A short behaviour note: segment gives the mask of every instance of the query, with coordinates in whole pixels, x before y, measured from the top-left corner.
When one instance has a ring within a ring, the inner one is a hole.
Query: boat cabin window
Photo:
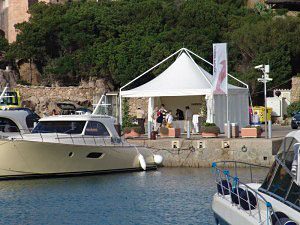
[[[289,193],[287,197],[287,201],[288,201],[293,204],[299,207],[300,209],[300,187],[295,184],[297,183],[293,182],[293,184]]]
[[[109,132],[108,131],[104,125],[100,122],[94,121],[89,121],[86,128],[85,133],[85,135],[96,136],[110,136]]]
[[[26,124],[28,128],[32,128],[34,127],[34,123],[37,123],[40,118],[36,113],[31,113],[33,114],[29,114],[26,118]]]
[[[284,199],[285,199],[286,196],[290,186],[293,180],[291,176],[287,171],[288,170],[280,165],[279,166],[269,189],[270,192],[277,195]]]
[[[33,130],[32,133],[56,133],[75,134],[81,134],[86,123],[86,121],[40,121],[37,125]]]
[[[16,92],[6,92],[5,94],[4,92],[4,97],[0,100],[0,104],[1,106],[14,105],[18,106],[18,97]],[[8,97],[5,97],[6,96]]]
[[[289,137],[284,139],[284,140],[275,161],[272,166],[265,180],[262,185],[260,190],[280,200],[286,204],[290,205],[298,211],[300,211],[300,187],[296,183],[291,171],[292,164],[295,157],[294,146],[297,142],[293,137]]]
[[[282,160],[280,161],[285,161],[285,160],[287,156],[290,152],[293,152],[293,147],[296,142],[297,144],[297,140],[295,138],[291,137],[288,137],[284,139],[277,155],[278,159]]]
[[[0,117],[0,130],[3,132],[20,132],[20,131],[17,125],[11,120],[7,118],[4,118]]]

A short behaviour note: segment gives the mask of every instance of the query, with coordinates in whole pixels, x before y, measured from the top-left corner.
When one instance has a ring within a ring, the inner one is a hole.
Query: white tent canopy
[[[187,49],[184,48],[179,50],[129,83],[120,89],[120,98],[125,97],[149,97],[148,120],[151,120],[151,115],[154,105],[154,97],[173,96],[205,96],[207,107],[207,122],[214,122],[219,126],[222,132],[226,121],[226,95],[213,96],[211,86],[213,76],[198,65],[195,62],[189,53],[191,53],[203,60],[203,59]],[[248,109],[249,105],[248,96],[248,88],[242,88],[228,84],[229,106],[229,121],[237,123],[241,126],[249,125],[249,120]],[[150,81],[140,86],[130,90],[121,90],[134,81],[147,73],[176,54],[180,54],[177,58],[166,70]],[[242,82],[242,84],[247,85]],[[206,63],[209,63],[205,60]]]
[[[148,97],[171,96],[189,96],[204,95],[211,94],[211,84],[213,76],[199,66],[195,64],[193,60],[184,52],[176,59],[176,60],[173,64],[168,67],[165,71],[152,80],[136,88],[126,91],[122,91],[121,94],[122,97]],[[229,85],[229,91],[232,93],[230,94],[243,92],[249,93],[247,89]]]

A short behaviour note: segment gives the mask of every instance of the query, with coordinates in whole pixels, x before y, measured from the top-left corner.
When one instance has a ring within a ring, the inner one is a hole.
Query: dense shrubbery
[[[300,111],[300,101],[296,101],[298,102],[294,102],[290,104],[287,108],[287,111],[288,117],[292,117],[293,115],[299,111]]]
[[[212,60],[212,43],[227,42],[229,47],[229,72],[249,84],[252,94],[263,87],[257,83],[257,79],[261,74],[253,69],[254,65],[270,63],[271,67],[272,86],[280,84],[288,79],[294,74],[300,72],[300,66],[298,62],[300,58],[300,18],[279,17],[274,14],[259,7],[255,9],[248,9],[244,7],[245,0],[191,0],[187,1],[179,0],[128,0],[108,1],[84,1],[65,4],[52,4],[38,3],[29,10],[31,17],[28,22],[21,23],[15,27],[20,31],[16,42],[5,48],[6,53],[6,63],[19,59],[31,60],[36,63],[41,70],[45,82],[59,81],[66,85],[71,85],[91,76],[102,77],[112,82],[117,87],[123,85],[180,48],[186,47],[208,60]],[[163,65],[152,74],[152,76],[165,69],[167,65]],[[0,52],[2,43],[0,39]]]

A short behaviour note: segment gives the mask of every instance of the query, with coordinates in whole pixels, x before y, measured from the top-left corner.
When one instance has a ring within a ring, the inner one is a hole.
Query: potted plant
[[[168,137],[169,133],[169,129],[165,127],[162,127],[159,129],[160,133],[160,137]]]
[[[130,127],[125,127],[123,128],[124,136],[125,138],[129,138],[140,137],[142,133],[142,128],[138,126],[134,126]]]
[[[203,123],[205,124],[201,127],[200,132],[202,133],[202,137],[218,137],[218,135],[220,132],[220,128],[213,123]]]
[[[244,137],[260,137],[263,130],[262,129],[260,126],[246,126],[246,127],[241,129],[241,136]]]

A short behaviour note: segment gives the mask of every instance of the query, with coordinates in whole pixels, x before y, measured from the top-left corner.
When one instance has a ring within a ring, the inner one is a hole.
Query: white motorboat
[[[218,192],[213,196],[212,209],[214,213],[216,224],[247,225],[300,225],[300,153],[299,148],[300,144],[300,131],[295,131],[288,134],[284,139],[278,154],[264,181],[260,183],[253,182],[253,169],[257,166],[246,163],[241,163],[244,164],[239,166],[240,162],[228,161],[213,163],[213,168],[215,173]],[[250,169],[250,183],[242,182],[238,174],[238,166],[247,167]]]
[[[131,170],[154,169],[162,162],[162,157],[158,155],[154,155],[149,149],[142,147],[137,147],[124,142],[118,135],[114,126],[114,118],[110,116],[89,114],[84,115],[67,115],[53,116],[42,118],[30,134],[24,134],[21,136],[9,137],[9,139],[2,139],[0,145],[0,178],[4,179],[25,177],[40,176],[75,175]]]
[[[92,114],[88,113],[79,115],[59,115],[41,118],[31,133],[19,133],[0,140],[0,179],[5,179],[31,177],[62,176],[93,174],[120,171],[137,170],[156,169],[158,164],[161,164],[163,159],[160,155],[154,155],[148,148],[132,145],[121,139],[114,126],[115,118],[107,115],[98,115],[97,113],[102,105],[103,95]],[[9,114],[14,111],[8,111]]]
[[[19,136],[21,136],[26,133],[30,133],[33,128],[35,123],[38,122],[39,116],[34,113],[30,110],[25,108],[19,108],[21,109],[17,109],[3,110],[5,109],[0,110],[0,138],[7,138],[11,136],[21,135]]]

